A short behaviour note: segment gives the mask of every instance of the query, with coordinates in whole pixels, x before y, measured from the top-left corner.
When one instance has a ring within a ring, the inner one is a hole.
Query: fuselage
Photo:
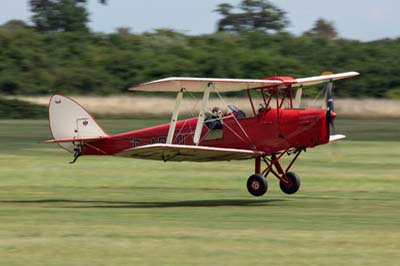
[[[243,118],[237,118],[232,115],[224,116],[222,124],[222,129],[209,129],[205,124],[203,127],[199,145],[204,146],[226,148],[231,148],[262,151],[268,154],[271,154],[291,148],[303,148],[312,147],[329,142],[329,126],[326,120],[326,111],[319,109],[270,109],[259,113],[255,116]],[[166,141],[170,124],[168,123],[152,127],[119,134],[111,136],[102,140],[89,143],[82,148],[82,155],[114,155],[125,150],[140,146],[158,143],[165,143]],[[197,118],[178,121],[177,123],[172,144],[177,144],[194,145],[193,138],[197,122]]]

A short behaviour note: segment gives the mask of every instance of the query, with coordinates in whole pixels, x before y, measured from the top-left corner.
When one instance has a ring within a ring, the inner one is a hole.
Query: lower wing
[[[238,149],[220,148],[203,146],[185,145],[159,144],[152,144],[129,149],[121,152],[115,155],[119,156],[136,158],[157,160],[170,161],[194,161],[198,162],[215,161],[244,160],[258,157],[264,155],[265,152],[248,150]]]

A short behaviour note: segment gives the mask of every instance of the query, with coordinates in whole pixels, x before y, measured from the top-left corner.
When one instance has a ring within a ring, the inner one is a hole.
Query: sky
[[[195,35],[215,32],[217,22],[220,17],[214,10],[218,4],[225,2],[236,6],[241,0],[145,0],[108,0],[108,5],[100,5],[97,0],[89,0],[88,7],[90,18],[89,27],[96,32],[114,32],[119,27],[130,27],[131,32],[138,33],[149,31],[159,28],[171,28],[187,34]],[[400,38],[400,17],[397,13],[400,9],[400,0],[337,0],[333,1],[311,0],[271,0],[273,4],[286,11],[291,24],[287,30],[297,36],[310,29],[318,18],[323,18],[334,23],[340,37],[365,41],[370,41],[385,38]],[[30,22],[29,0],[0,0],[0,25],[11,19],[18,19]]]

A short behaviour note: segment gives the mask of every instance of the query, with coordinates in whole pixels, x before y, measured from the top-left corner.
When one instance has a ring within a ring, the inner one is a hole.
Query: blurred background
[[[400,113],[396,99],[400,99],[400,41],[398,33],[399,18],[393,13],[400,8],[400,2],[384,0],[378,6],[375,1],[336,1],[328,3],[312,0],[300,1],[267,1],[263,0],[223,1],[200,1],[192,2],[176,0],[167,1],[65,0],[2,0],[0,15],[0,118],[28,118],[47,117],[45,108],[49,94],[85,95],[84,104],[91,104],[90,110],[96,114],[107,115],[104,110],[112,110],[112,115],[157,115],[147,111],[157,105],[157,99],[148,104],[143,104],[149,96],[136,98],[137,93],[129,93],[130,99],[123,101],[130,86],[152,80],[172,76],[243,78],[260,78],[278,75],[301,77],[318,75],[325,71],[339,72],[358,71],[362,76],[340,82],[335,89],[335,95],[346,100],[336,100],[337,112],[342,115],[399,117]],[[305,97],[314,99],[322,88],[304,90]],[[162,106],[167,106],[160,115],[167,115],[172,109],[172,102]],[[142,103],[143,108],[131,108],[133,102],[135,107]],[[240,92],[227,95],[241,97]],[[370,98],[379,99],[371,102]]]

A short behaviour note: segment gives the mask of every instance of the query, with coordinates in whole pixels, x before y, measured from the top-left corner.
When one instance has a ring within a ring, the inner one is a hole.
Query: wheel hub
[[[258,181],[254,180],[253,180],[251,184],[251,185],[254,190],[258,190],[260,187],[260,183]]]

